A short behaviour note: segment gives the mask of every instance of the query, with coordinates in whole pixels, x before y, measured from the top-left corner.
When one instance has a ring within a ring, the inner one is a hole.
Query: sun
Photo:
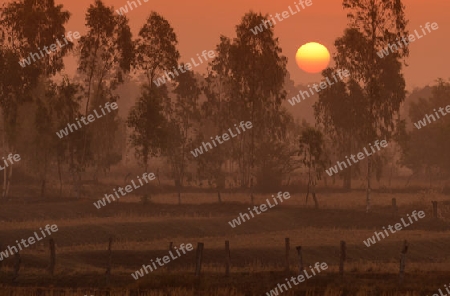
[[[320,72],[324,69],[329,65],[330,58],[330,54],[327,48],[321,44],[315,42],[311,42],[303,45],[299,48],[296,54],[296,61],[299,68],[309,73],[316,73]]]

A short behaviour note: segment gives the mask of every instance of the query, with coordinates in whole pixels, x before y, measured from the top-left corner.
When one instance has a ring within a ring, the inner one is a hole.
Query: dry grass
[[[177,196],[170,194],[154,196],[150,205],[142,206],[131,197],[127,202],[113,203],[98,211],[92,204],[93,200],[47,202],[18,204],[13,202],[0,206],[0,238],[3,248],[17,239],[27,238],[45,224],[58,224],[59,231],[53,234],[57,244],[57,276],[52,280],[45,272],[48,262],[47,246],[41,245],[23,250],[19,284],[23,286],[54,286],[71,287],[75,281],[78,286],[104,287],[104,273],[107,260],[107,242],[110,235],[115,238],[113,246],[113,287],[126,287],[130,289],[158,287],[142,295],[261,295],[284,280],[284,238],[289,237],[291,241],[290,269],[297,270],[295,246],[302,245],[304,263],[326,262],[330,266],[322,280],[305,284],[300,290],[306,295],[349,295],[348,289],[353,286],[352,295],[374,295],[374,289],[378,289],[377,295],[416,295],[418,281],[426,282],[431,292],[446,283],[441,276],[425,281],[432,274],[444,274],[450,272],[450,250],[449,197],[437,194],[373,194],[373,213],[365,215],[365,192],[356,191],[349,194],[319,194],[320,211],[304,205],[304,195],[294,194],[289,200],[233,229],[227,223],[241,212],[248,212],[248,196],[244,194],[222,194],[224,204],[216,204],[216,194],[183,194],[183,205],[177,206]],[[204,242],[205,248],[202,270],[206,278],[198,282],[192,275],[195,259],[195,250],[171,263],[170,274],[164,267],[135,282],[129,274],[151,260],[166,255],[169,242],[178,244]],[[368,248],[362,242],[383,226],[392,225],[414,210],[426,211],[426,217]],[[396,289],[399,253],[404,239],[409,241],[410,247],[408,251],[407,276],[409,281],[404,291],[388,292]],[[339,243],[342,239],[347,243],[346,273],[356,284],[345,283],[341,285],[338,280]],[[232,259],[232,281],[224,279],[224,240],[230,240]],[[7,258],[0,273],[0,282],[8,285],[13,269],[14,259]],[[440,219],[431,219],[431,200],[439,201]],[[391,198],[396,198],[400,211],[398,217],[392,217],[390,208]],[[0,288],[0,295],[35,295],[30,290],[16,289],[17,294],[1,294],[9,288]],[[255,204],[264,203],[269,194],[256,196]],[[129,295],[130,291],[115,290],[109,295]],[[296,291],[283,292],[283,295],[298,295]],[[86,295],[80,291],[63,295]]]

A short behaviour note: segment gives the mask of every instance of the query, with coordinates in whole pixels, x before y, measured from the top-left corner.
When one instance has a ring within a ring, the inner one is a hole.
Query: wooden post
[[[433,217],[436,218],[438,217],[437,210],[437,201],[432,201],[433,207]]]
[[[201,267],[203,254],[204,244],[199,242],[197,246],[196,259],[196,263],[195,276],[199,276],[201,271]]]
[[[55,247],[55,243],[53,238],[50,238],[49,241],[50,257],[49,272],[52,277],[54,274],[55,267],[56,263],[56,256]]]
[[[302,272],[304,268],[303,268],[302,251],[302,247],[300,246],[296,246],[297,254],[298,254],[299,266],[299,273],[301,273]]]
[[[402,283],[404,278],[404,273],[406,262],[406,256],[408,249],[408,244],[406,240],[404,242],[403,248],[401,253],[400,262],[400,266],[399,279],[400,283]]]
[[[346,245],[345,241],[341,241],[340,244],[340,259],[339,272],[340,276],[343,276],[344,270],[344,263],[346,259]]]
[[[172,250],[173,252],[174,248],[173,242],[169,242],[169,251],[173,254]],[[173,265],[171,264],[167,264],[166,266],[166,270],[169,271],[173,268]]]
[[[290,240],[289,238],[285,238],[285,271],[289,272],[289,258],[290,244]]]
[[[19,276],[19,272],[21,263],[21,258],[19,252],[18,252],[14,254],[15,259],[14,268],[14,272],[12,281],[15,282],[18,276]]]
[[[251,205],[254,206],[254,202],[253,189],[253,179],[252,177],[250,181],[251,195]]]
[[[108,263],[106,273],[106,280],[108,286],[110,282],[111,269],[112,263],[112,246],[113,238],[111,237],[109,238],[108,251]]]
[[[228,277],[230,274],[231,256],[230,251],[229,240],[225,241],[225,253],[226,259],[225,257],[226,266],[225,275]]]
[[[398,208],[396,202],[396,198],[392,198],[392,212],[393,216],[397,216],[398,212]]]

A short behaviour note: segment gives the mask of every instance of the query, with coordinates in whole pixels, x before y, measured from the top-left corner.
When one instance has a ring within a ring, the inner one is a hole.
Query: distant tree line
[[[313,127],[297,122],[282,104],[286,98],[287,61],[271,27],[256,35],[250,31],[269,17],[252,12],[246,13],[236,27],[236,38],[221,36],[215,49],[215,58],[209,61],[206,75],[201,76],[189,70],[158,86],[153,81],[180,65],[186,69],[180,60],[177,37],[169,22],[157,12],[151,12],[135,39],[132,35],[127,16],[118,14],[99,0],[90,5],[85,14],[86,31],[76,46],[72,43],[24,68],[18,62],[36,49],[52,44],[66,32],[66,26],[71,14],[53,1],[19,0],[2,5],[0,21],[0,104],[2,120],[2,153],[20,152],[40,185],[40,196],[45,196],[49,177],[54,166],[58,174],[59,190],[63,195],[64,173],[70,173],[74,194],[80,197],[83,179],[89,171],[95,180],[121,161],[126,147],[125,134],[143,170],[149,171],[157,158],[167,161],[167,171],[177,190],[179,201],[186,181],[193,174],[217,190],[219,200],[227,179],[226,167],[233,167],[234,182],[243,188],[259,188],[275,191],[292,172],[302,166],[307,172],[308,199],[310,188],[317,208],[316,185],[331,162],[376,140],[386,139],[398,142],[402,150],[401,163],[415,171],[437,169],[447,172],[450,162],[444,154],[450,117],[432,126],[409,132],[400,116],[400,107],[406,96],[402,65],[409,52],[407,46],[382,59],[375,53],[407,33],[403,4],[396,0],[343,0],[343,7],[348,13],[349,23],[342,37],[336,39],[335,67],[323,71],[324,78],[329,77],[338,69],[349,69],[351,77],[323,90],[314,108],[317,125]],[[120,98],[117,92],[118,87],[128,82],[135,77],[141,82],[139,95],[126,118],[120,118],[116,111],[61,139],[56,136],[56,132],[107,102],[118,102],[127,98]],[[211,137],[222,134],[242,121],[251,121],[254,128],[195,158],[189,152]],[[449,84],[440,80],[430,101],[423,100],[412,105],[410,117],[415,120],[421,117],[420,112],[449,101]],[[370,208],[371,175],[381,176],[383,164],[390,160],[377,155],[367,159],[367,212]],[[70,55],[77,60],[77,74],[73,80],[64,75],[64,58]],[[345,188],[350,190],[352,178],[363,173],[360,166],[341,172]],[[7,197],[13,167],[4,170],[2,197]],[[422,158],[423,149],[441,151]],[[152,198],[147,190],[145,199]]]

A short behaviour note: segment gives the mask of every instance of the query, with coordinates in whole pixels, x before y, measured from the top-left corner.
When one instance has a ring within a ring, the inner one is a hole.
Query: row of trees
[[[276,191],[283,178],[301,165],[308,169],[308,186],[316,203],[315,186],[332,159],[340,159],[378,139],[397,140],[404,149],[404,163],[416,170],[422,163],[417,162],[420,133],[407,134],[399,115],[400,107],[405,98],[405,83],[402,73],[402,62],[409,54],[406,46],[380,60],[375,52],[407,34],[403,3],[397,0],[343,0],[343,8],[348,11],[349,24],[343,35],[336,40],[335,66],[322,71],[323,77],[330,77],[339,69],[348,69],[352,76],[322,91],[314,108],[317,125],[314,129],[294,121],[282,104],[287,94],[284,88],[287,62],[271,27],[256,35],[249,29],[261,24],[267,17],[252,12],[246,13],[236,28],[236,38],[220,37],[215,58],[210,62],[205,77],[189,71],[158,87],[152,82],[180,63],[177,37],[169,22],[156,12],[152,12],[134,40],[126,17],[115,13],[100,0],[89,6],[86,15],[86,34],[81,37],[77,46],[71,43],[56,53],[46,56],[23,68],[18,63],[21,58],[49,44],[64,33],[70,13],[52,1],[21,0],[4,5],[1,10],[0,63],[0,104],[3,120],[3,152],[8,153],[18,151],[27,155],[34,172],[41,182],[41,196],[45,195],[49,168],[56,164],[61,191],[64,171],[70,172],[75,191],[80,195],[82,175],[91,170],[95,177],[121,160],[125,145],[124,136],[130,131],[129,140],[144,170],[151,168],[155,158],[164,158],[181,200],[181,190],[188,175],[195,171],[198,179],[206,180],[219,191],[225,186],[225,164],[234,166],[234,179],[240,186],[253,188],[257,184]],[[119,100],[116,89],[134,77],[140,81],[140,94],[126,119],[120,119],[117,110],[60,140],[54,133],[81,116],[89,114],[100,105]],[[252,129],[194,159],[189,152],[212,136],[221,135],[240,121],[252,121]],[[370,208],[371,175],[374,170],[380,176],[383,162],[379,154],[367,158],[367,212]],[[73,79],[61,75],[64,68],[63,58],[70,54],[76,57],[78,66],[77,76]],[[437,87],[435,103],[448,99],[448,85],[441,81]],[[350,189],[355,171],[350,167],[343,172],[345,188]],[[3,197],[7,194],[13,166],[4,171]],[[418,108],[413,105],[411,118],[419,117]]]
[[[180,57],[177,47],[177,38],[168,21],[154,11],[148,17],[137,38],[133,39],[126,16],[116,15],[112,7],[108,7],[98,0],[88,8],[86,15],[87,33],[80,38],[77,46],[71,43],[56,53],[46,56],[23,68],[19,64],[19,60],[37,49],[53,43],[55,39],[64,34],[70,13],[52,1],[22,0],[3,5],[0,23],[2,32],[0,59],[1,75],[0,95],[3,120],[4,152],[17,150],[28,155],[35,174],[41,179],[41,195],[45,194],[48,168],[57,164],[61,191],[63,182],[61,172],[66,169],[71,173],[75,190],[79,196],[82,177],[90,168],[95,176],[120,161],[124,143],[118,143],[123,137],[123,123],[116,112],[96,121],[60,140],[54,133],[107,102],[114,102],[119,99],[115,92],[117,87],[133,77],[142,77],[141,93],[125,121],[131,131],[130,140],[144,169],[148,169],[154,157],[164,157],[169,162],[171,175],[180,193],[189,167],[194,165],[200,178],[205,178],[219,189],[223,187],[225,178],[223,167],[228,160],[237,166],[239,184],[244,187],[250,186],[254,178],[281,179],[281,175],[292,169],[290,159],[292,147],[287,135],[287,129],[293,120],[281,106],[286,94],[283,88],[287,61],[270,29],[256,36],[248,30],[261,22],[263,18],[260,14],[247,13],[236,31],[237,37],[233,39],[222,36],[217,47],[218,56],[211,62],[206,77],[200,77],[191,71],[179,76],[170,83],[157,87],[152,80],[178,65]],[[242,120],[253,122],[254,129],[194,160],[189,152],[207,138],[221,134]],[[63,60],[70,52],[77,58],[78,68],[77,76],[74,80],[61,75],[64,65]],[[11,166],[9,174],[5,174],[5,179],[11,179]],[[20,113],[25,116],[19,124]]]

